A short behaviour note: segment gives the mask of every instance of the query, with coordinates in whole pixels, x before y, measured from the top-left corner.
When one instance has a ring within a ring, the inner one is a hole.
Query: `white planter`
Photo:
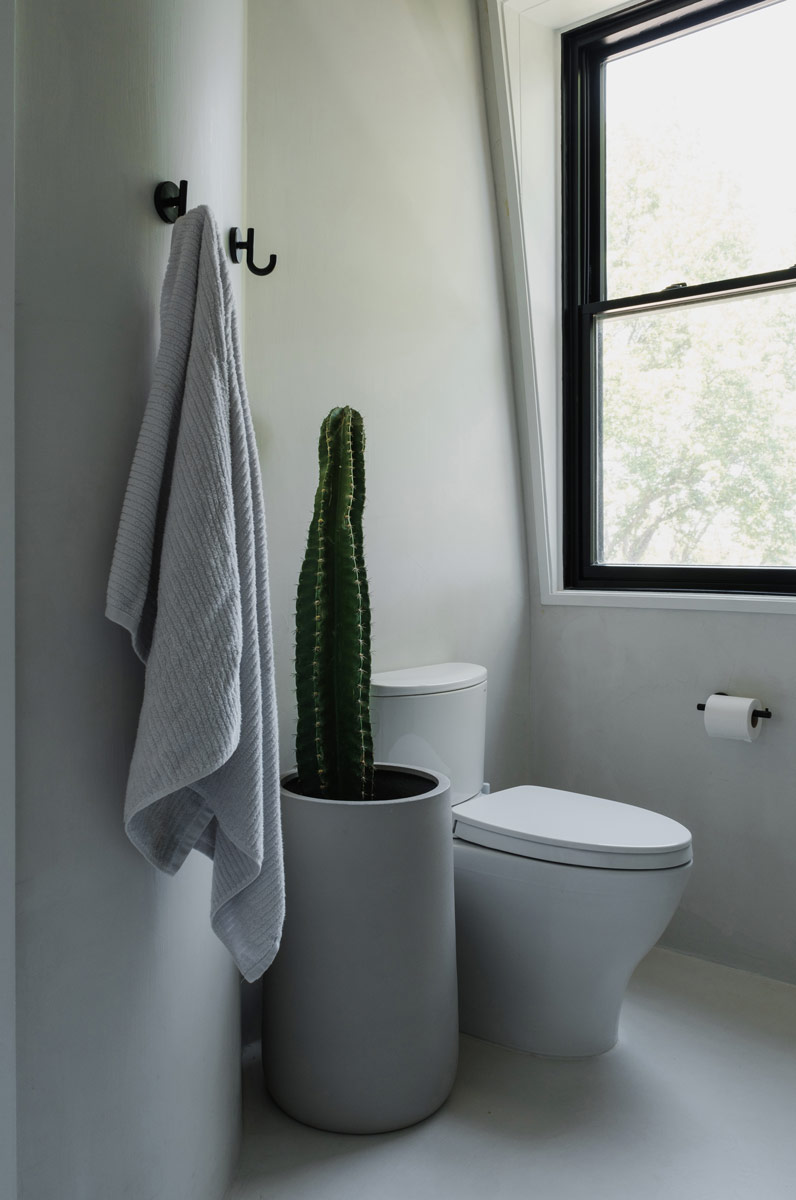
[[[280,953],[264,978],[263,1057],[266,1085],[277,1104],[288,1114],[309,1125],[336,1132],[373,1133],[402,1128],[432,1114],[447,1098],[455,1077],[458,1049],[458,1025],[451,819],[448,779],[429,770],[378,764],[376,778],[398,798],[349,803],[305,797],[289,790],[295,774],[283,779],[282,806],[286,885],[286,917]],[[414,788],[420,794],[399,796]]]

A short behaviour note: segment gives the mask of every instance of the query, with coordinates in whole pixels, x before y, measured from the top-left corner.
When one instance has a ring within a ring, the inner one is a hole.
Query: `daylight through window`
[[[564,257],[565,547],[567,587],[796,593],[796,157],[791,153],[796,0],[766,5],[644,5],[580,28],[562,38],[564,81]]]

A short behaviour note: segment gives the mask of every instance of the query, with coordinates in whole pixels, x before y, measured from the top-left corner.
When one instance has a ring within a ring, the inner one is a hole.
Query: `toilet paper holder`
[[[767,708],[763,710],[757,709],[753,710],[752,714],[753,720],[768,719],[772,717],[772,712]],[[706,705],[705,703],[698,703],[696,708],[700,711],[705,711]],[[729,695],[725,692],[717,692],[716,695]]]

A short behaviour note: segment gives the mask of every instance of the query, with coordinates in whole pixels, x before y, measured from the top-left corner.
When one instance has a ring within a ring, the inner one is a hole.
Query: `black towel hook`
[[[232,227],[229,234],[229,252],[233,262],[237,264],[241,261],[240,251],[246,249],[246,265],[251,272],[259,276],[269,275],[276,267],[277,257],[274,253],[270,255],[267,267],[257,267],[254,263],[254,228],[248,228],[246,240],[241,240],[241,230],[237,227]]]
[[[182,179],[178,185],[171,181],[160,182],[156,187],[154,193],[154,202],[156,210],[163,221],[169,223],[175,223],[178,217],[185,215],[187,207],[187,181]]]

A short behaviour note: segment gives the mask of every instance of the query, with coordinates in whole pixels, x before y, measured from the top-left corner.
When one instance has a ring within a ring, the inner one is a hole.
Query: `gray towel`
[[[211,926],[230,951],[246,980],[255,980],[269,967],[279,946],[284,910],[276,712],[263,505],[258,459],[243,376],[234,303],[219,234],[210,210],[201,206],[176,221],[161,301],[161,344],[122,512],[108,588],[106,616],[130,631],[136,653],[146,664],[145,689],[125,801],[125,828],[132,842],[154,866],[175,873],[193,847],[214,860],[211,906]]]

